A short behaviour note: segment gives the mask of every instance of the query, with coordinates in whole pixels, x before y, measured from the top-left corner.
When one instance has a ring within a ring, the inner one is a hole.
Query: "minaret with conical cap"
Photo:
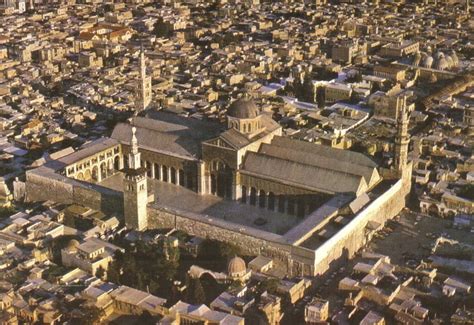
[[[139,80],[137,84],[136,93],[136,113],[144,110],[148,107],[151,102],[152,97],[151,82],[151,77],[147,76],[146,69],[146,60],[143,48],[141,45],[139,62],[140,76]]]
[[[141,167],[141,160],[140,153],[138,150],[138,141],[136,135],[136,128],[132,126],[132,136],[130,146],[130,152],[128,156],[128,166],[124,169],[125,174],[123,183],[124,187],[124,208],[125,224],[127,228],[138,230],[143,230],[147,228],[147,201],[148,199],[146,169]]]
[[[397,133],[395,139],[395,143],[394,158],[395,156],[394,168],[400,178],[406,170],[408,161],[408,150],[410,140],[410,136],[408,132],[409,114],[407,110],[406,98],[402,98],[402,101],[397,113]]]

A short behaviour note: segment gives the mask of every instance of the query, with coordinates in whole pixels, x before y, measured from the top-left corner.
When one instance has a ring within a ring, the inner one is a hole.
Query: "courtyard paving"
[[[154,189],[155,201],[157,204],[165,207],[178,209],[222,219],[231,222],[282,235],[304,219],[294,216],[280,213],[257,207],[223,199],[212,195],[200,195],[186,188],[152,179],[148,179],[148,187]],[[122,191],[122,174],[118,173],[102,181],[100,185],[109,188]],[[267,222],[263,225],[256,225],[254,221],[258,218],[263,218]]]

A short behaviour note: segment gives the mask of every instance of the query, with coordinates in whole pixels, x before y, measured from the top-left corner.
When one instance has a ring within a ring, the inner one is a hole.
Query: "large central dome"
[[[239,100],[234,101],[229,107],[227,112],[228,116],[241,119],[247,119],[256,118],[260,113],[258,108],[252,100],[241,99],[237,99]]]

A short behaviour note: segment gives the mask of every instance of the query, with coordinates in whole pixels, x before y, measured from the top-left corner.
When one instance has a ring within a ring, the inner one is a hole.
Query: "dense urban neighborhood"
[[[470,0],[149,0],[117,1],[79,0],[0,0],[0,324],[124,324],[201,325],[356,324],[474,324],[474,21]]]

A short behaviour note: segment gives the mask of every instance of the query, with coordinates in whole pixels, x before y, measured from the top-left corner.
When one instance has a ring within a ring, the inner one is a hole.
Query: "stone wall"
[[[26,192],[25,201],[30,202],[45,201],[50,200],[58,203],[69,204],[75,203],[86,206],[95,210],[101,211],[107,214],[120,216],[123,215],[123,193],[95,184],[78,181],[56,173],[48,168],[40,168],[26,172]]]
[[[405,206],[405,198],[410,190],[411,173],[407,172],[404,178],[398,181],[387,191],[372,202],[348,224],[332,237],[315,250],[289,244],[283,236],[262,231],[226,221],[184,211],[167,208],[156,204],[148,207],[148,220],[149,228],[174,228],[196,236],[228,242],[240,247],[247,254],[255,255],[259,254],[277,259],[286,263],[289,274],[311,276],[323,274],[339,261],[353,257],[355,253],[369,242],[370,238],[367,234],[366,226],[370,220],[382,224],[397,215]]]
[[[275,257],[286,258],[291,250],[290,246],[279,242],[282,236],[250,228],[219,219],[209,218],[203,215],[196,214],[185,211],[166,208],[159,206],[155,204],[148,207],[148,220],[149,228],[174,228],[196,236],[228,242],[240,247],[248,254],[256,255],[266,253],[265,255]],[[259,237],[257,233],[261,233]]]
[[[367,225],[370,221],[376,222],[383,225],[386,221],[396,216],[405,206],[405,197],[409,194],[411,187],[411,172],[406,172],[403,179],[398,180],[391,188],[372,202],[343,228],[319,247],[315,251],[316,257],[314,262],[315,274],[323,274],[335,264],[348,258],[352,258],[357,251],[363,247],[371,240],[367,233],[368,232]]]
[[[95,210],[101,211],[106,214],[111,215],[123,215],[123,193],[99,186],[95,185],[90,187],[80,186],[73,186],[73,197],[74,203],[86,206],[91,208]]]
[[[25,201],[30,202],[51,200],[52,201],[67,204],[73,203],[73,185],[65,182],[61,179],[53,178],[46,174],[44,175],[39,172],[35,172],[39,170],[29,171],[26,174],[26,188]]]
[[[246,254],[255,255],[259,254],[279,260],[286,264],[289,273],[300,275],[313,275],[312,267],[314,260],[314,251],[303,247],[293,246],[285,242],[282,236],[243,226],[219,219],[215,219],[200,215],[183,211],[169,209],[156,205],[148,206],[148,222],[149,228],[174,228],[196,236],[232,243],[242,249]]]

